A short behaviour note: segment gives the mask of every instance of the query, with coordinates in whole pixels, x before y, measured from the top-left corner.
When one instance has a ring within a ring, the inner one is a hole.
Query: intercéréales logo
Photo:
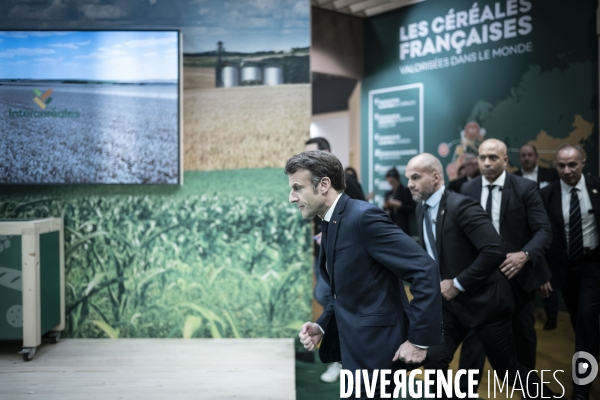
[[[53,99],[50,95],[54,92],[50,87],[43,94],[37,87],[34,91],[35,96],[33,100],[42,111],[36,110],[16,110],[8,109],[8,118],[79,118],[80,114],[78,111],[70,111],[67,109],[61,110],[57,110],[54,108],[51,110],[46,110],[47,105],[51,103]]]
[[[45,109],[48,104],[52,101],[52,97],[49,96],[52,94],[52,89],[50,88],[44,93],[42,94],[40,90],[36,88],[33,92],[37,95],[36,96],[33,100],[41,109]]]

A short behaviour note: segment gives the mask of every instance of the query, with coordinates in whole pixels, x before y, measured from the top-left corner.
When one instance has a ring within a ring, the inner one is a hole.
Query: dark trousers
[[[466,369],[477,370],[480,372],[474,375],[474,377],[478,383],[474,390],[477,389],[481,380],[481,375],[483,371],[485,363],[485,353],[483,344],[474,330],[470,330],[462,343],[462,347],[459,362],[459,369]],[[460,382],[460,387],[462,392],[465,393],[468,389],[468,377],[462,376]]]
[[[535,370],[536,360],[537,338],[535,328],[535,317],[534,313],[535,305],[535,292],[525,292],[517,286],[513,284],[513,292],[515,296],[515,312],[512,318],[512,330],[518,362],[524,366],[531,370]],[[475,369],[479,371],[478,377],[480,377],[484,367],[486,353],[479,337],[475,332],[469,332],[463,343],[459,364],[459,369]],[[461,378],[461,389],[467,387],[467,377]]]
[[[519,363],[532,370],[535,369],[536,363],[537,337],[535,329],[535,291],[531,292],[523,292],[520,288],[516,288],[516,296],[520,297],[515,302],[516,306],[512,321],[513,335]]]
[[[591,354],[598,362],[600,350],[600,263],[597,257],[586,257],[581,261],[569,264],[567,276],[565,283],[561,289],[575,334],[575,352],[584,351]],[[589,385],[585,386],[574,385],[574,393],[582,394],[587,397],[589,390]]]
[[[476,336],[482,344],[484,351],[497,375],[500,379],[504,378],[506,372],[508,372],[508,382],[513,384],[518,371],[520,377],[526,377],[531,369],[526,367],[518,362],[512,328],[512,319],[510,315],[504,315],[496,318],[483,325],[473,329]],[[458,347],[468,334],[470,329],[462,324],[457,316],[445,308],[443,314],[445,345],[430,347],[428,353],[431,361],[425,365],[425,369],[436,369],[447,370],[455,352]],[[538,374],[532,373],[528,380],[522,379],[523,384],[527,384],[527,388],[531,396],[539,397],[539,388],[543,387],[543,396],[552,396],[552,391],[546,386],[542,384]]]
[[[549,297],[544,300],[544,304],[546,315],[548,320],[552,319],[556,320],[558,315],[559,301],[559,297],[558,290],[555,289],[549,293]]]

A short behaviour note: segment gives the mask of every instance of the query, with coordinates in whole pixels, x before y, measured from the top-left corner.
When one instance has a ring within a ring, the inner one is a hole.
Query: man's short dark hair
[[[527,144],[520,147],[522,148],[527,146],[532,148],[534,152],[534,153],[537,157],[538,153],[536,146],[529,144]]]
[[[305,142],[305,145],[307,145],[316,143],[318,147],[318,150],[326,151],[331,152],[331,147],[327,139],[326,139],[322,137],[314,137]]]
[[[345,175],[349,175],[356,179],[358,179],[358,175],[355,169],[354,168],[349,166],[350,167],[346,167],[344,171],[345,173]]]
[[[393,168],[392,168],[386,172],[385,177],[388,178],[388,177],[396,179],[399,183],[400,181],[400,175],[397,169],[395,167]]]
[[[308,170],[311,174],[311,182],[315,191],[322,178],[327,177],[331,180],[332,187],[338,192],[344,191],[346,187],[344,170],[340,161],[332,153],[318,150],[300,153],[295,155],[288,160],[285,167],[285,175],[291,175],[302,169]]]

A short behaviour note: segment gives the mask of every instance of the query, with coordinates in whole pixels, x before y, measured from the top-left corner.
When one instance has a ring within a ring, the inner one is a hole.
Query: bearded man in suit
[[[539,159],[537,148],[533,145],[526,144],[521,147],[519,151],[519,156],[521,164],[521,168],[513,174],[532,181],[537,184],[539,189],[546,187],[551,183],[560,179],[556,171],[557,170],[541,167],[537,164]],[[551,330],[556,329],[557,324],[558,306],[558,293],[550,287],[548,297],[544,299],[547,320],[544,326],[544,330]]]
[[[552,169],[541,167],[537,164],[539,158],[537,148],[533,145],[523,145],[519,151],[519,156],[521,164],[521,168],[513,174],[537,183],[539,190],[547,186],[551,183],[559,179],[557,172]]]
[[[409,181],[408,186],[417,204],[417,222],[421,244],[438,264],[440,273],[440,284],[443,297],[443,319],[445,331],[445,345],[430,347],[431,362],[425,365],[425,369],[446,370],[456,350],[471,329],[481,341],[493,368],[503,377],[508,372],[508,381],[512,386],[517,376],[528,376],[524,390],[536,397],[541,386],[544,397],[553,395],[552,391],[541,383],[540,378],[518,362],[511,324],[514,305],[511,286],[498,267],[504,262],[506,253],[501,239],[488,216],[478,203],[470,198],[454,192],[445,190],[442,165],[433,155],[425,153],[411,158],[406,168],[406,176]]]

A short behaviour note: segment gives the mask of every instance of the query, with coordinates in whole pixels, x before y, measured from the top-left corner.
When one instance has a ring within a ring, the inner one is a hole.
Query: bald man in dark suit
[[[512,327],[519,362],[530,369],[535,369],[536,360],[537,338],[535,330],[534,303],[536,290],[548,285],[551,275],[549,268],[544,258],[545,251],[549,247],[551,240],[550,224],[539,194],[537,186],[534,182],[506,173],[508,160],[506,144],[496,139],[488,139],[480,144],[478,160],[480,169],[482,175],[463,185],[461,193],[470,197],[481,204],[488,214],[501,237],[507,252],[505,260],[500,267],[500,271],[508,278],[511,283],[516,304]],[[483,368],[484,358],[479,346],[475,343],[463,346],[463,351],[469,351],[478,354],[478,362],[470,365],[461,365],[460,368],[479,369]]]
[[[600,348],[600,262],[600,178],[592,176],[584,176],[582,173],[585,161],[582,151],[576,147],[567,145],[558,149],[556,157],[556,164],[560,180],[549,185],[540,192],[552,226],[552,244],[545,255],[552,271],[552,285],[554,289],[560,289],[566,304],[576,336],[575,352],[583,351],[592,355],[598,362]],[[573,400],[585,400],[589,399],[590,385],[582,382],[573,382],[574,388]]]
[[[483,346],[492,366],[500,376],[508,375],[508,382],[513,383],[517,374],[528,377],[525,383],[527,393],[538,393],[540,386],[546,399],[553,395],[552,391],[541,383],[540,378],[527,367],[519,363],[511,330],[512,315],[514,304],[511,286],[508,280],[498,268],[506,260],[506,252],[501,238],[496,231],[487,214],[477,202],[470,198],[445,189],[442,165],[433,155],[425,153],[411,159],[406,168],[406,176],[409,180],[408,187],[417,203],[417,221],[420,243],[438,264],[440,276],[440,285],[443,298],[444,345],[430,347],[431,362],[425,365],[426,369],[446,371],[456,350],[471,329],[483,344]]]

